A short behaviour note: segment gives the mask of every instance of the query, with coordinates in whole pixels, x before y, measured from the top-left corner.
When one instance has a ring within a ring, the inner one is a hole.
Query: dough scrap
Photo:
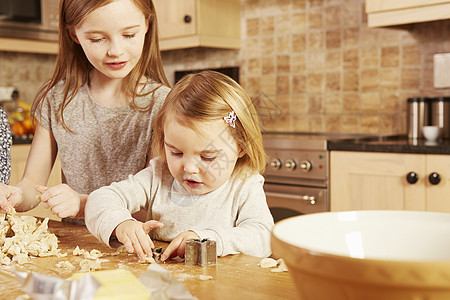
[[[30,216],[17,216],[14,210],[12,213],[4,214],[0,214],[0,265],[9,265],[12,261],[22,264],[29,262],[30,257],[43,257],[57,255],[59,254],[58,244],[58,240],[56,236],[48,231],[48,217],[41,221],[34,217]]]
[[[213,277],[209,275],[199,275],[199,280],[205,281],[213,279]]]
[[[104,254],[100,251],[96,249],[91,250],[90,252],[86,250],[82,249],[80,249],[78,245],[75,248],[72,253],[75,256],[83,256],[84,258],[85,259],[81,260],[79,264],[81,268],[80,272],[89,272],[101,269],[101,262],[99,258],[103,256]]]
[[[75,267],[68,261],[61,261],[57,263],[56,262],[55,267],[65,269],[70,269]]]
[[[278,263],[277,262],[275,259],[271,258],[264,258],[257,264],[262,268],[269,268],[276,267]]]
[[[277,260],[278,266],[277,268],[273,269],[271,269],[271,272],[287,272],[288,270],[287,266],[284,260],[284,259],[281,258]]]
[[[287,266],[282,258],[276,260],[272,258],[264,258],[257,264],[262,268],[274,268],[276,269],[271,269],[271,272],[287,272],[288,270]]]
[[[138,262],[138,263],[143,264],[151,264],[156,262],[154,258],[152,257],[147,256],[143,259],[140,259]]]
[[[89,272],[101,269],[101,263],[99,259],[94,260],[90,259],[83,259],[79,264],[81,268],[80,271],[81,272]]]

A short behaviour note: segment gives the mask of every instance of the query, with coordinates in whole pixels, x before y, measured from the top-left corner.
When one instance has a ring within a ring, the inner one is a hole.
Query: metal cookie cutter
[[[153,260],[154,258],[155,262],[160,263],[161,259],[161,256],[163,252],[162,248],[161,247],[159,248],[152,248],[153,256]]]
[[[192,239],[187,241],[185,245],[185,265],[197,265],[201,266],[212,265],[217,263],[216,242],[212,240],[206,239],[201,240],[197,239]]]

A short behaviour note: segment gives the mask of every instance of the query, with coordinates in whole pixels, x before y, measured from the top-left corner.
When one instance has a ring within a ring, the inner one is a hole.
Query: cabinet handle
[[[438,173],[434,172],[430,174],[428,178],[430,183],[434,185],[436,185],[440,183],[441,179],[440,175]]]
[[[415,184],[418,180],[419,179],[417,174],[414,172],[409,172],[406,177],[408,183],[413,184]]]
[[[184,18],[184,22],[186,23],[190,23],[192,21],[192,17],[189,15],[185,15]]]

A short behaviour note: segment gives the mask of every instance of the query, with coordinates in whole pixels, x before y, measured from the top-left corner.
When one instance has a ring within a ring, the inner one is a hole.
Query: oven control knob
[[[314,196],[303,195],[305,196],[302,196],[302,199],[305,201],[309,201],[311,205],[313,205],[317,202],[316,201]]]
[[[297,166],[295,161],[291,159],[289,159],[285,162],[284,167],[287,168],[287,169],[292,171],[295,170],[296,166]]]
[[[277,170],[281,168],[282,164],[280,160],[278,159],[274,159],[270,162],[269,166],[270,164],[270,166],[273,170]]]
[[[306,160],[305,160],[300,163],[300,168],[303,172],[307,172],[311,170],[312,166],[311,162]]]

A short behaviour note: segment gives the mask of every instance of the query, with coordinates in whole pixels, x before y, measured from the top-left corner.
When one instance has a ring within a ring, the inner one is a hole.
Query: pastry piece
[[[56,255],[59,253],[58,244],[58,240],[56,236],[48,231],[48,218],[41,221],[34,217],[30,216],[18,216],[13,209],[12,213],[4,214],[0,215],[0,248],[1,252],[0,260],[0,264],[8,264],[12,261],[22,264],[28,262],[30,256],[35,257],[40,257]]]

